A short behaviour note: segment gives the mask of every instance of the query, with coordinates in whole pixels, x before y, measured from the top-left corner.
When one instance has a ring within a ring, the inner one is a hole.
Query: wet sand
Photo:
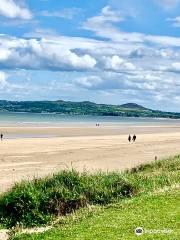
[[[54,173],[62,169],[69,169],[73,168],[82,171],[86,170],[91,172],[99,170],[107,171],[116,170],[120,171],[134,166],[138,164],[154,160],[155,156],[161,158],[180,153],[180,126],[115,126],[102,126],[98,127],[92,126],[89,127],[85,126],[71,126],[51,127],[47,126],[37,127],[21,127],[9,126],[0,128],[3,132],[5,137],[10,136],[10,138],[0,142],[0,192],[5,191],[16,182],[22,179],[31,179],[34,177],[39,177]],[[128,143],[127,138],[129,133],[138,135],[136,143]]]

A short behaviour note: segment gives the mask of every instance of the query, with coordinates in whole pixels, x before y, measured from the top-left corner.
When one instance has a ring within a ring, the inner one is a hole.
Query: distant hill
[[[120,105],[97,104],[89,101],[77,102],[65,101],[61,100],[55,101],[12,101],[0,100],[0,112],[18,112],[41,113],[53,113],[60,114],[83,115],[88,115],[111,116],[134,117],[141,117],[164,118],[171,118],[175,119],[180,118],[180,113],[166,112],[155,110],[149,109],[135,103],[128,103]]]
[[[135,103],[128,103],[120,105],[122,108],[131,109],[143,110],[147,110],[148,109],[144,107]]]

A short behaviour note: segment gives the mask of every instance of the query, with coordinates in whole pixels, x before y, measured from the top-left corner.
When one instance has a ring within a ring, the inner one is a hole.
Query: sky
[[[119,104],[134,102],[153,109],[180,112],[180,0],[0,0],[0,99],[21,101],[22,100],[50,100],[89,101],[98,103]]]

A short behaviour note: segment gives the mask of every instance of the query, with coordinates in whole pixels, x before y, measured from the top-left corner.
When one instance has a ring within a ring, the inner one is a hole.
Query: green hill
[[[125,104],[120,105],[121,107],[127,109],[142,110],[151,110],[135,103],[127,103]]]
[[[0,100],[0,112],[6,112],[4,111],[15,112],[19,112],[42,113],[55,113],[60,114],[83,115],[88,115],[111,116],[134,117],[141,117],[164,118],[180,118],[180,113],[166,112],[155,110],[149,109],[135,103],[127,103],[122,105],[118,105],[98,104],[88,101],[78,102],[65,101],[61,100],[55,101],[12,101]]]

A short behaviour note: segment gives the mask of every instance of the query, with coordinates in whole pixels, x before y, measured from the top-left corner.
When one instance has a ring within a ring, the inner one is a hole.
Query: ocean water
[[[50,126],[77,125],[81,124],[84,125],[88,124],[89,125],[93,125],[97,123],[105,125],[114,125],[112,124],[119,125],[141,125],[139,126],[146,125],[158,125],[156,126],[165,125],[176,125],[174,126],[180,125],[180,119],[176,120],[172,119],[164,119],[142,118],[130,118],[126,117],[110,116],[88,116],[70,115],[50,114],[22,113],[7,113],[2,112],[1,114],[0,112],[0,126],[16,125],[17,126],[25,125],[32,126],[30,125],[37,126]]]

